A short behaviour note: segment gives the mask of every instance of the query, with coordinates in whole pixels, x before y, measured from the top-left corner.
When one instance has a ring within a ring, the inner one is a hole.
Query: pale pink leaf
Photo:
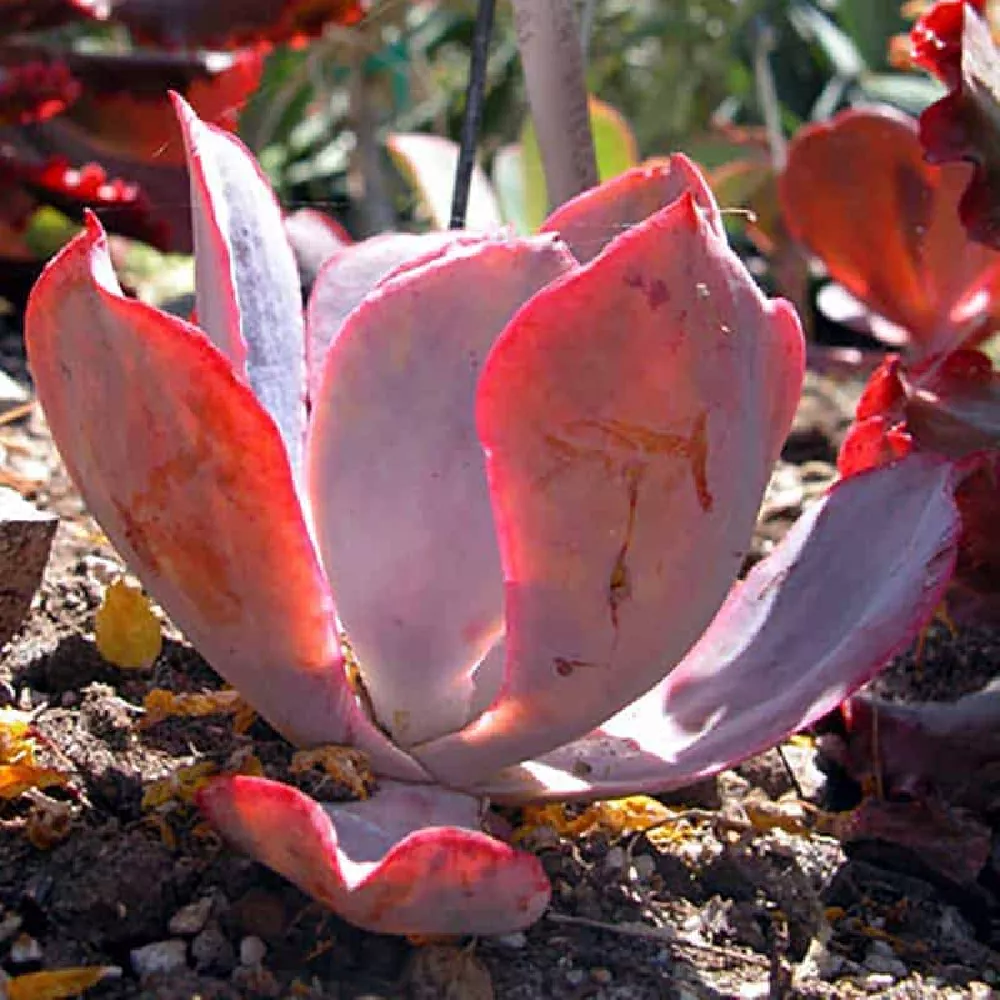
[[[459,157],[459,145],[448,138],[422,133],[391,133],[387,139],[387,146],[392,156],[416,187],[433,224],[439,230],[449,229],[454,183]],[[485,172],[477,163],[473,169],[467,211],[464,223],[466,230],[492,232],[503,227],[503,221],[497,201]]]
[[[469,721],[471,704],[482,700],[475,687],[486,679],[474,670],[503,632],[503,584],[483,454],[475,429],[475,390],[486,354],[518,308],[538,290],[576,265],[561,242],[549,236],[515,240],[493,239],[449,251],[384,281],[350,316],[328,351],[325,374],[314,403],[307,455],[307,480],[320,549],[338,604],[338,612],[358,659],[379,722],[405,747],[459,728]]]
[[[530,925],[540,917],[549,901],[550,887],[539,860],[483,833],[480,824],[481,803],[477,798],[442,789],[383,782],[373,798],[359,802],[323,806],[287,785],[261,778],[233,777],[214,780],[199,793],[199,805],[213,824],[238,847],[286,877],[353,925],[381,933],[416,935],[479,935],[511,932]]]
[[[398,268],[421,258],[442,252],[451,245],[475,242],[480,238],[471,234],[450,231],[423,234],[389,233],[373,237],[335,252],[329,257],[318,273],[307,307],[307,350],[310,398],[317,394],[327,350],[349,315],[378,284]]]
[[[413,753],[445,782],[467,782],[581,735],[636,698],[676,665],[715,615],[747,551],[762,495],[798,400],[803,374],[803,336],[791,306],[765,298],[690,192],[622,236],[592,262],[534,296],[509,325],[487,360],[478,392],[478,427],[485,451],[505,579],[507,664],[501,694],[484,716],[461,732],[413,749]]]
[[[682,663],[660,684],[586,738],[567,745],[531,763],[508,769],[480,785],[478,791],[505,800],[588,798],[661,791],[691,783],[770,746],[828,713],[875,674],[914,639],[941,601],[953,574],[960,524],[954,500],[955,472],[949,463],[926,456],[913,456],[841,482],[802,516],[779,546],[733,589],[718,615]]]
[[[682,154],[676,154],[667,160],[634,168],[599,186],[584,192],[556,209],[541,226],[540,232],[557,232],[564,239],[580,262],[587,263],[607,246],[614,238],[688,192],[694,197],[710,225],[722,236],[723,230],[721,216],[713,195],[697,167]]]
[[[248,150],[229,132],[201,121],[183,99],[174,94],[174,102],[183,133],[191,180],[196,268],[196,307],[199,324],[232,364],[236,373],[247,381],[278,426],[296,475],[300,466],[305,432],[305,337],[298,268],[284,229],[283,215],[266,178]]]
[[[303,519],[287,455],[276,425],[226,359],[196,327],[123,295],[113,273],[105,233],[92,215],[85,229],[49,265],[33,291],[26,314],[26,342],[36,388],[58,448],[89,509],[119,551],[195,647],[285,736],[300,743],[352,743],[371,752],[384,773],[419,779],[420,769],[382,737],[361,712],[343,670],[331,597]]]

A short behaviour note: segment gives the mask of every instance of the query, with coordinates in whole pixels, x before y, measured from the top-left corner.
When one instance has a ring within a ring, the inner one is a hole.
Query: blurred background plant
[[[419,188],[386,147],[391,135],[426,132],[457,139],[463,110],[476,8],[475,0],[330,0],[323,2],[172,4],[122,0],[110,4],[110,20],[94,19],[100,5],[88,0],[0,0],[4,39],[0,54],[0,167],[0,253],[31,270],[61,242],[83,206],[114,195],[120,203],[104,206],[106,225],[165,250],[187,250],[186,193],[177,172],[179,140],[161,119],[158,94],[170,86],[183,90],[202,112],[237,128],[263,164],[287,209],[318,209],[356,239],[389,228],[421,228],[432,222]],[[602,175],[618,172],[641,159],[681,149],[712,170],[724,206],[753,208],[756,219],[730,215],[735,234],[759,259],[762,276],[782,267],[783,240],[773,180],[783,163],[785,140],[806,121],[824,119],[847,105],[883,100],[915,114],[942,93],[929,76],[890,64],[890,40],[909,26],[896,0],[578,0],[581,44],[587,56],[588,88],[600,101],[597,146]],[[488,68],[479,158],[493,178],[504,215],[525,229],[537,223],[545,206],[544,183],[526,121],[526,104],[510,3],[498,1]],[[138,286],[151,274],[168,273],[159,260],[139,255],[133,261]],[[320,242],[330,248],[344,234],[327,227]],[[67,192],[66,178],[76,182],[75,198]],[[520,143],[528,153],[511,158]]]

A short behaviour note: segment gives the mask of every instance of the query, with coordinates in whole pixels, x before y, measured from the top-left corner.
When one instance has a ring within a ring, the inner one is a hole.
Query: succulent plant
[[[359,926],[391,933],[494,933],[528,925],[544,911],[550,890],[538,859],[489,834],[488,803],[594,798],[673,788],[726,767],[828,712],[873,674],[927,622],[952,574],[958,528],[951,463],[916,454],[837,484],[742,582],[734,582],[746,556],[763,492],[798,404],[804,345],[793,309],[761,293],[727,242],[719,211],[697,168],[681,157],[624,175],[562,207],[538,236],[516,238],[502,232],[383,236],[338,250],[321,270],[303,321],[297,276],[275,199],[253,159],[232,135],[204,123],[178,98],[191,178],[197,274],[197,326],[125,297],[114,278],[104,233],[95,218],[48,266],[29,300],[25,336],[39,396],[65,462],[97,521],[188,638],[276,729],[300,746],[341,745],[365,754],[379,786],[365,801],[322,803],[268,778],[220,777],[201,791],[201,807],[226,836]],[[348,636],[359,669],[347,669],[341,635]],[[567,249],[585,236],[587,264]]]

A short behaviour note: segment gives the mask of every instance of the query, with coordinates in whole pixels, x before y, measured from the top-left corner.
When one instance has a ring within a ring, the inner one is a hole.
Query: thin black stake
[[[481,122],[486,85],[487,65],[495,11],[495,0],[479,0],[474,32],[468,83],[450,218],[450,229],[464,229],[467,212],[479,130]]]

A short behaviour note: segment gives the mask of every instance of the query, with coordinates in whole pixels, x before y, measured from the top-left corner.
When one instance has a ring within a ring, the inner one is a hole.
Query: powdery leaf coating
[[[88,506],[115,545],[154,596],[210,663],[290,739],[303,743],[348,742],[370,750],[394,772],[413,777],[421,772],[382,738],[361,713],[345,678],[334,622],[334,606],[304,523],[285,449],[275,424],[222,355],[197,328],[122,294],[112,270],[105,233],[91,216],[85,229],[51,262],[32,293],[24,325],[28,356],[53,437]]]
[[[328,348],[351,313],[379,283],[399,268],[443,252],[450,246],[467,244],[478,241],[481,237],[448,231],[422,234],[394,233],[383,234],[343,248],[330,256],[318,273],[307,307],[307,355],[309,394],[313,399],[318,395]]]
[[[222,129],[203,123],[181,97],[174,95],[174,103],[182,128],[190,169],[194,224],[196,281],[196,309],[200,326],[229,359],[235,372],[248,381],[255,395],[279,427],[295,476],[301,465],[306,423],[305,338],[298,270],[283,224],[283,215],[264,174],[240,141]]]
[[[689,159],[681,154],[676,154],[664,162],[634,168],[599,186],[586,191],[558,208],[542,224],[540,231],[558,233],[581,263],[587,263],[607,246],[614,238],[676,200],[684,193],[690,192],[714,229],[722,236],[723,226],[716,202],[700,172]]]
[[[721,610],[690,653],[660,684],[591,735],[519,768],[511,768],[478,786],[482,793],[504,800],[612,796],[679,787],[724,768],[775,743],[823,716],[868,680],[915,637],[938,607],[953,572],[960,526],[954,498],[956,475],[951,464],[930,456],[916,456],[842,482],[803,515],[773,552],[732,590]]]
[[[886,107],[843,111],[828,122],[802,128],[789,145],[787,166],[780,178],[779,188],[785,220],[790,232],[820,258],[830,275],[866,306],[909,333],[912,355],[925,356],[954,346],[979,332],[991,316],[992,299],[1000,281],[1000,254],[970,241],[956,214],[959,198],[969,176],[969,168],[959,165],[933,167],[925,163],[915,121]]]
[[[714,615],[740,566],[771,467],[789,426],[801,388],[804,346],[797,318],[786,302],[766,300],[690,192],[614,241],[602,255],[533,297],[507,327],[488,358],[478,389],[477,422],[485,451],[505,581],[507,659],[501,693],[486,713],[463,731],[412,749],[415,756],[443,782],[461,784],[577,737],[631,701],[676,665]]]
[[[497,841],[479,830],[481,804],[477,798],[439,788],[383,783],[373,798],[362,802],[322,806],[291,787],[262,778],[234,777],[213,780],[199,794],[199,804],[212,823],[241,849],[259,859],[355,925],[375,932],[417,935],[473,935],[507,933],[530,925],[540,917],[549,901],[550,887],[538,858]]]
[[[541,288],[576,267],[572,256],[554,236],[515,240],[495,239],[450,249],[385,281],[352,313],[328,350],[324,377],[314,401],[308,452],[308,485],[318,541],[342,622],[358,657],[377,719],[401,746],[409,746],[460,728],[470,720],[473,703],[491,700],[499,681],[476,669],[503,632],[503,584],[483,455],[475,429],[475,396],[481,368],[492,345],[519,307]],[[476,691],[485,684],[492,688],[486,696]]]

